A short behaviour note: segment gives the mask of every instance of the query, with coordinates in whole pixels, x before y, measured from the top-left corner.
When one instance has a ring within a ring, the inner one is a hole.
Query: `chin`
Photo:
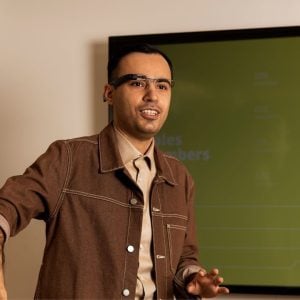
[[[149,131],[145,131],[145,130],[141,132],[140,130],[140,138],[145,139],[143,140],[147,140],[153,138],[158,132],[157,130],[153,131],[147,130]]]
[[[137,127],[137,131],[138,130],[141,137],[143,137],[143,139],[149,139],[153,137],[157,134],[158,134],[161,128],[161,126],[153,126],[150,124],[148,124],[144,126],[141,125]]]

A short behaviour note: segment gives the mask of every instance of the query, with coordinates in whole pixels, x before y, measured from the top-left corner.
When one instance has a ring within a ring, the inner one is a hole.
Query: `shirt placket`
[[[140,157],[134,161],[134,165],[137,171],[136,181],[138,185],[143,192],[144,198],[144,205],[142,227],[141,241],[140,246],[139,257],[139,261],[144,263],[140,265],[138,271],[138,278],[140,282],[138,282],[136,293],[136,299],[139,299],[143,297],[143,299],[152,299],[153,295],[155,291],[155,285],[151,277],[151,271],[153,267],[153,263],[151,257],[151,246],[152,234],[151,221],[149,207],[149,193],[151,181],[151,176],[150,165],[147,164],[151,161],[146,162],[147,157]]]

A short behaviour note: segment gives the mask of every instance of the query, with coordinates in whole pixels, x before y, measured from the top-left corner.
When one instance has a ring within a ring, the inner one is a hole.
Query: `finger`
[[[229,294],[230,292],[228,288],[224,287],[219,287],[218,292],[218,294]]]
[[[218,275],[219,274],[219,270],[217,268],[213,268],[209,273],[209,275],[214,276]]]
[[[224,281],[223,277],[216,277],[214,281],[215,284],[218,285],[222,284]]]

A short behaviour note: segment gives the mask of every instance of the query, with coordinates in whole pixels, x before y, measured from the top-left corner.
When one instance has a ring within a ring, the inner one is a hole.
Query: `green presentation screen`
[[[197,227],[201,262],[207,269],[218,266],[228,285],[232,286],[234,291],[249,292],[268,292],[300,294],[300,31],[298,27],[241,30],[117,37],[110,38],[110,51],[123,43],[146,42],[157,45],[173,60],[175,72],[175,86],[173,90],[172,105],[168,120],[156,141],[160,148],[179,158],[187,167],[195,179],[197,189],[196,202]]]

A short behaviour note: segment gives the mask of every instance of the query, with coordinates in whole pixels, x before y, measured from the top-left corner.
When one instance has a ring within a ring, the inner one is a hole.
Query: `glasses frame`
[[[145,75],[141,74],[126,74],[118,78],[114,79],[108,83],[116,88],[125,83],[132,80],[142,80],[156,82],[168,83],[171,89],[173,86],[174,88],[175,82],[172,78],[171,80],[164,78],[150,78]]]

